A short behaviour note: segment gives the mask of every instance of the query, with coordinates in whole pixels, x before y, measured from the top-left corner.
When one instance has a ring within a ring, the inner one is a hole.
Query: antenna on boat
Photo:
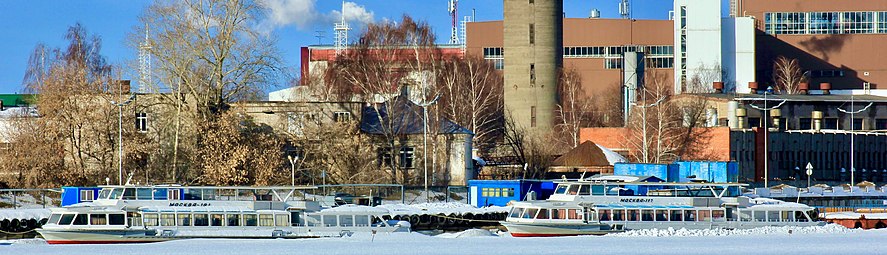
[[[133,176],[133,174],[131,171],[128,175],[127,180],[125,183],[125,185],[131,185],[131,181]]]

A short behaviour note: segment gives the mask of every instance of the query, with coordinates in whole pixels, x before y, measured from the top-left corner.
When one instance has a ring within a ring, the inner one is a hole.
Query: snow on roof
[[[49,217],[51,213],[49,209],[0,209],[0,220],[25,219],[34,219],[38,220]]]
[[[594,144],[598,147],[599,147],[606,157],[610,164],[611,165],[615,165],[615,163],[627,163],[628,161],[626,158],[619,154],[609,149],[598,144]]]
[[[749,198],[750,207],[754,209],[772,209],[797,208],[808,210],[813,208],[807,205],[799,203],[792,202],[788,202],[774,199],[766,198],[757,198]]]

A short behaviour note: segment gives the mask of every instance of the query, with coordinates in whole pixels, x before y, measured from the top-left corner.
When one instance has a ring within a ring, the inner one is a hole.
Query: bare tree
[[[708,102],[704,95],[684,95],[674,96],[669,82],[666,76],[658,72],[649,72],[645,77],[645,86],[642,96],[632,112],[628,123],[629,135],[626,140],[628,147],[635,151],[633,156],[637,162],[648,163],[667,163],[680,158],[707,159],[708,155],[700,155],[708,143],[710,129],[706,129]]]
[[[437,84],[437,88],[441,95],[438,109],[442,116],[468,129],[474,133],[473,143],[475,148],[486,150],[492,147],[502,130],[503,112],[502,90],[504,81],[501,75],[496,72],[495,67],[481,58],[469,56],[462,59],[454,58],[448,59],[441,64]]]
[[[286,176],[283,171],[283,140],[275,134],[269,126],[257,124],[243,114],[233,111],[222,114],[216,121],[202,123],[209,126],[200,129],[208,130],[204,144],[205,149],[199,150],[198,155],[202,167],[200,183],[215,185],[262,185],[283,184]]]
[[[776,90],[784,94],[796,94],[800,92],[800,83],[806,82],[807,78],[803,73],[797,59],[792,59],[782,56],[780,56],[774,61],[773,78]]]
[[[731,81],[730,74],[719,64],[706,65],[704,64],[696,68],[694,74],[687,83],[684,91],[688,93],[711,93],[715,92],[713,86],[712,86],[714,82],[724,82],[724,90],[727,91],[734,89],[734,85]]]
[[[558,125],[559,130],[567,140],[566,144],[574,148],[579,145],[579,134],[582,128],[590,126],[592,121],[591,119],[594,108],[591,98],[589,98],[582,86],[582,77],[574,68],[560,70],[558,80],[560,101],[557,106],[558,121]]]
[[[348,50],[327,68],[326,86],[337,86],[338,96],[349,99],[362,96],[364,102],[371,102],[369,107],[375,114],[376,121],[382,125],[381,131],[387,153],[393,159],[403,145],[404,136],[403,131],[410,122],[400,118],[411,115],[404,111],[415,111],[410,107],[404,107],[415,93],[405,93],[393,100],[389,100],[400,91],[407,92],[409,87],[417,87],[423,91],[418,100],[429,103],[435,97],[435,93],[428,93],[427,77],[435,77],[441,57],[441,51],[436,47],[433,29],[425,22],[418,22],[405,15],[401,21],[369,24],[357,44],[349,46]],[[407,171],[398,165],[388,161],[392,181],[397,181],[397,173],[401,172],[401,183],[408,183]]]

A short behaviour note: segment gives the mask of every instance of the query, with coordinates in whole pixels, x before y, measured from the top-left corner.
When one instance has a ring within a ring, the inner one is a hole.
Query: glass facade
[[[496,70],[504,70],[504,48],[483,48],[484,59],[492,64]]]
[[[887,12],[861,11],[847,11],[843,12],[773,12],[764,14],[764,24],[765,32],[769,34],[864,34],[887,33]]]
[[[632,45],[634,46],[575,46],[563,47],[563,58],[605,58],[605,69],[622,69],[622,55],[626,52],[645,52],[645,62],[647,68],[674,68],[674,47],[670,45],[640,46]]]

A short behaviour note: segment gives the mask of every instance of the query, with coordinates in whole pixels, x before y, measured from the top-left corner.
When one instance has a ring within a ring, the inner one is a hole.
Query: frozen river
[[[548,238],[514,238],[507,235],[495,236],[486,231],[476,230],[461,233],[432,236],[413,233],[378,234],[374,238],[367,234],[335,239],[266,240],[192,239],[149,244],[102,245],[49,245],[36,241],[21,241],[8,245],[0,245],[0,254],[22,255],[51,254],[151,254],[201,254],[205,255],[238,254],[484,254],[781,254],[887,254],[887,230],[850,230],[832,225],[814,228],[775,228],[747,231],[700,231],[668,230],[633,232],[616,235]]]

